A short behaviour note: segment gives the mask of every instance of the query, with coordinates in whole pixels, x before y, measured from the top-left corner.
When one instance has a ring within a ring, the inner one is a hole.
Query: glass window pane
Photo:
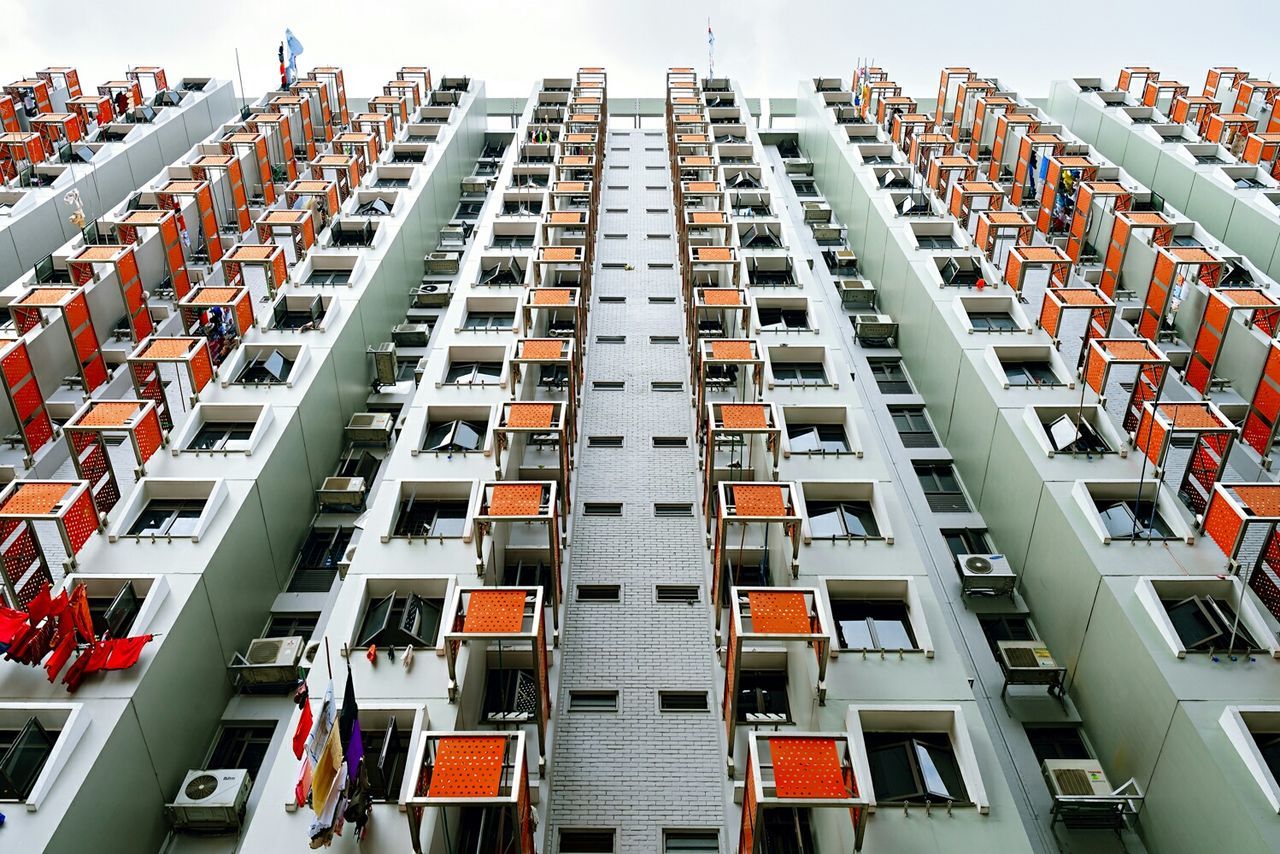
[[[915,649],[916,645],[906,619],[876,619],[871,621],[874,625],[876,637],[880,648],[890,650],[902,649],[906,650]]]
[[[908,752],[906,743],[899,743],[868,750],[868,758],[871,769],[873,786],[878,800],[885,801],[901,800],[914,797],[919,793],[911,758]]]

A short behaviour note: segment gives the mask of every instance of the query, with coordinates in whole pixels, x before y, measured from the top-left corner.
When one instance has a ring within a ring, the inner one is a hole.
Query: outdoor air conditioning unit
[[[460,187],[462,195],[482,196],[487,194],[489,188],[488,179],[481,177],[476,177],[472,176],[461,179],[460,183]]]
[[[841,241],[843,229],[841,226],[833,224],[827,221],[817,223],[811,223],[811,231],[815,240],[821,244]]]
[[[291,684],[298,680],[298,668],[305,640],[297,635],[289,637],[258,639],[253,640],[244,655],[237,653],[229,666],[235,676],[239,687]]]
[[[1012,596],[1016,582],[1016,576],[1003,554],[965,554],[958,557],[960,568],[962,592],[967,595],[977,593]]]
[[[362,505],[366,491],[366,485],[363,477],[350,477],[330,476],[325,479],[317,492],[317,500],[322,507],[357,507]]]
[[[1097,761],[1093,759],[1045,759],[1042,764],[1042,770],[1049,788],[1054,797],[1085,797],[1094,796],[1109,797],[1113,795],[1114,789]]]
[[[861,345],[886,346],[896,339],[898,331],[898,325],[890,315],[880,314],[865,314],[855,316],[855,337]]]
[[[175,829],[205,832],[236,832],[242,825],[252,782],[247,771],[236,769],[217,770],[192,770],[188,772],[177,797],[174,802],[166,806],[166,815]]]
[[[808,201],[802,203],[805,222],[829,222],[831,218],[831,208],[824,202]]]
[[[431,280],[425,278],[413,293],[415,307],[442,307],[448,305],[453,295],[454,282],[445,280]]]
[[[1058,664],[1041,640],[1027,641],[998,641],[997,646],[998,661],[1004,674],[1006,691],[1009,685],[1027,685],[1047,687],[1051,695],[1061,697],[1067,668]]]
[[[354,443],[389,444],[394,424],[394,419],[390,413],[384,413],[367,412],[353,414],[345,430],[347,439]]]
[[[875,286],[865,279],[841,279],[836,281],[837,290],[841,297],[842,306],[849,308],[867,308],[874,309],[876,301],[877,292]]]
[[[392,334],[393,341],[397,346],[412,347],[427,347],[432,327],[426,323],[403,322],[393,327]]]
[[[372,347],[368,348],[367,352],[373,357],[375,381],[378,386],[391,386],[397,383],[398,366],[395,345],[391,342],[384,342]]]
[[[433,273],[456,274],[459,270],[462,253],[455,251],[439,251],[428,253],[424,259],[426,272]]]

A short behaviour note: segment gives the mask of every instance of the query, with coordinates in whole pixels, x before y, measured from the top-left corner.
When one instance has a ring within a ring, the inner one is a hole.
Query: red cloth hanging
[[[127,669],[135,665],[138,661],[144,646],[153,639],[153,635],[148,634],[134,637],[118,639],[109,642],[112,644],[105,667],[108,670],[118,670]]]
[[[82,584],[77,586],[70,596],[68,607],[68,613],[76,631],[82,640],[89,642],[95,641],[95,636],[88,601],[86,587]]]
[[[76,648],[76,641],[74,632],[69,632],[63,636],[61,641],[56,647],[45,666],[48,682],[54,683]]]
[[[32,598],[28,605],[28,619],[32,626],[39,624],[49,613],[52,603],[52,599],[50,595],[50,585],[46,582]]]
[[[10,644],[22,629],[28,625],[28,616],[26,612],[16,610],[0,605],[0,644]]]
[[[305,743],[312,727],[313,721],[313,715],[310,702],[306,700],[301,707],[301,715],[293,737],[292,746],[296,758],[301,759],[305,748]]]

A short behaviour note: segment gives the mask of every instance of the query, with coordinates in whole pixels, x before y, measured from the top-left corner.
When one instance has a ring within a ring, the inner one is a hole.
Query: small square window
[[[158,499],[148,502],[127,530],[127,536],[152,537],[190,537],[195,535],[206,503],[204,499],[174,500],[165,500]]]
[[[738,693],[737,718],[738,723],[787,723],[791,721],[786,672],[781,670],[743,670],[739,676],[736,688]]]
[[[422,499],[412,496],[402,501],[393,530],[393,537],[462,537],[464,532],[467,518],[468,502],[459,500],[440,500]]]
[[[999,658],[998,647],[999,641],[1032,641],[1038,639],[1028,618],[1023,615],[1013,614],[1005,615],[989,614],[979,616],[979,625],[988,642],[993,657]]]
[[[0,729],[0,799],[23,801],[30,795],[45,765],[52,754],[59,735],[59,731],[47,729],[36,716],[31,716],[20,729]]]
[[[569,710],[573,712],[616,712],[618,708],[618,690],[569,690]]]
[[[399,647],[412,646],[419,649],[435,647],[442,619],[444,600],[436,597],[428,598],[412,592],[404,595],[394,592],[388,595],[371,599],[368,603],[355,642],[355,647],[364,648],[374,645],[381,647]]]
[[[968,797],[959,763],[949,736],[945,733],[913,732],[868,732],[863,735],[877,801],[881,803],[966,803]]]
[[[203,767],[221,769],[234,769],[247,771],[251,777],[256,778],[268,751],[276,726],[274,722],[259,724],[227,724],[223,726],[216,739],[208,761]]]
[[[850,599],[836,598],[831,601],[832,613],[840,649],[885,651],[914,650],[918,648],[906,602],[883,599]]]
[[[806,502],[806,508],[811,534],[814,539],[878,539],[881,535],[877,520],[871,502],[863,500],[848,500],[846,501],[818,501]]]

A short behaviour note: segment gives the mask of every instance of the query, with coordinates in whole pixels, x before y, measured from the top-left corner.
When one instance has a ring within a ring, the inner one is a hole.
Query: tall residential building
[[[937,93],[908,94],[882,69],[858,65],[851,76],[804,79],[793,98],[755,101],[730,78],[654,68],[648,97],[618,97],[603,66],[538,78],[524,99],[489,98],[481,80],[401,65],[379,92],[347,95],[343,68],[319,66],[235,112],[228,85],[141,68],[86,101],[71,69],[48,69],[0,99],[0,193],[16,235],[0,339],[0,597],[0,843],[29,850],[426,852],[433,854],[1080,852],[1276,851],[1280,846],[1280,595],[1280,489],[1271,466],[1280,408],[1280,298],[1274,280],[1275,88],[1236,69],[1211,69],[1201,98],[1149,69],[1124,68],[1116,91],[1080,77],[1036,101],[966,67],[942,68]],[[62,209],[74,182],[82,210]]]

